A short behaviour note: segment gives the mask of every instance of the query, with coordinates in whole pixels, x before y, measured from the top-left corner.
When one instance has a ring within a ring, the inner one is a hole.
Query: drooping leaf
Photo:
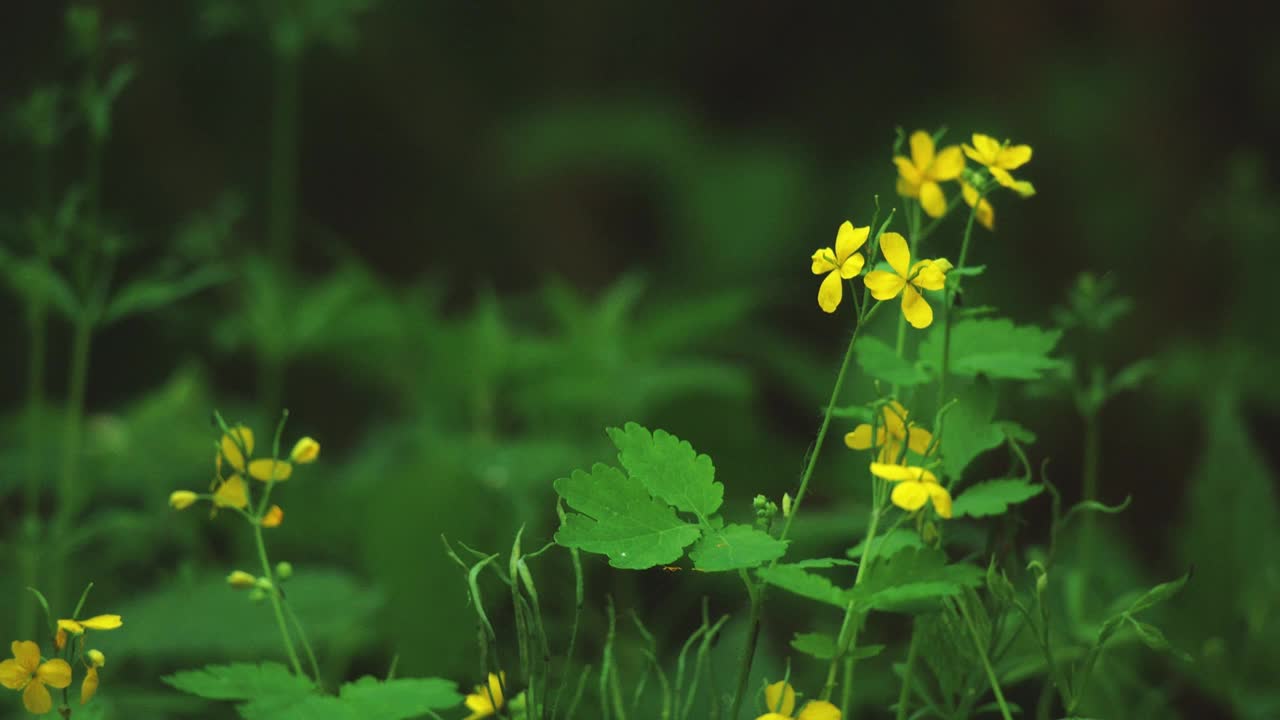
[[[959,321],[952,325],[948,374],[973,377],[981,373],[995,379],[1036,380],[1048,371],[1058,367],[1063,363],[1051,355],[1061,337],[1061,330],[1045,330],[1033,325],[1018,326],[1008,319],[971,318]],[[921,343],[919,357],[936,370],[942,368],[943,332],[940,328],[932,333]]]
[[[907,547],[892,556],[882,557],[871,565],[861,583],[850,592],[850,596],[856,604],[865,609],[876,609],[890,611],[914,610],[919,603],[959,594],[966,587],[976,587],[984,580],[984,572],[978,568],[965,563],[947,564],[944,554],[939,550]]]
[[[954,517],[983,517],[1004,514],[1012,505],[1024,502],[1039,494],[1044,490],[1044,486],[1022,478],[1004,478],[978,483],[966,489],[954,500],[952,510]]]
[[[636,423],[627,423],[624,429],[610,428],[608,434],[619,451],[619,460],[633,478],[642,482],[649,492],[684,512],[694,513],[704,520],[715,513],[723,502],[724,486],[714,480],[715,470],[710,457],[696,452],[690,444],[661,429],[652,432]]]
[[[996,401],[994,389],[989,382],[979,379],[962,390],[955,405],[945,415],[940,443],[944,469],[949,477],[960,479],[964,469],[980,454],[998,446],[1004,439],[1004,434],[998,424],[993,422]]]
[[[859,365],[868,376],[893,384],[906,387],[928,383],[931,377],[926,371],[917,365],[901,357],[886,343],[874,337],[860,338],[855,350],[856,357]]]
[[[597,462],[590,473],[579,470],[554,482],[554,489],[578,513],[568,513],[554,539],[561,545],[608,555],[612,566],[625,569],[644,569],[673,562],[683,555],[684,549],[702,535],[699,527],[679,519],[673,508],[652,496],[638,478],[628,477],[615,468]]]
[[[804,568],[790,564],[780,564],[772,567],[761,568],[758,572],[759,576],[767,582],[795,594],[842,608],[847,605],[849,592],[838,587],[826,577],[808,572]]]
[[[268,698],[284,702],[300,699],[314,693],[315,689],[310,680],[295,675],[280,663],[265,662],[260,664],[250,663],[235,663],[224,665],[210,665],[194,670],[182,671],[160,678],[166,683],[179,690],[208,699],[219,700],[248,700]]]
[[[765,532],[744,524],[733,524],[716,531],[709,532],[693,548],[689,554],[697,569],[709,572],[722,571],[756,567],[781,557],[786,551],[787,543],[779,540]]]
[[[1192,657],[1186,652],[1171,645],[1161,630],[1156,626],[1130,618],[1129,622],[1131,627],[1142,642],[1149,648],[1158,652],[1166,652],[1188,663],[1193,661]]]

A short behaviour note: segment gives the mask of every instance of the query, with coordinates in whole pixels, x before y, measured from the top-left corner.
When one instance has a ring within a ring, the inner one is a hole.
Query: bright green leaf
[[[1039,494],[1044,490],[1044,486],[1021,478],[1005,478],[978,483],[964,490],[953,502],[953,517],[981,517],[999,515],[1005,513],[1011,505],[1021,503]]]
[[[858,342],[855,352],[859,365],[867,375],[885,382],[906,387],[923,384],[930,381],[930,375],[917,365],[902,358],[886,343],[874,337],[864,337]]]
[[[1143,611],[1165,601],[1180,591],[1186,584],[1192,575],[1189,571],[1177,579],[1156,585],[1142,595],[1131,604],[1126,612],[1132,615]]]
[[[1061,330],[1043,330],[1035,325],[1017,326],[1008,319],[975,318],[959,321],[952,326],[948,372],[955,375],[971,377],[981,373],[996,379],[1013,379],[1030,380],[1039,379],[1044,372],[1060,367],[1061,361],[1050,356],[1061,336]],[[943,331],[939,328],[928,336],[919,348],[919,358],[936,369],[941,367],[943,344]]]
[[[563,546],[609,555],[611,566],[626,569],[644,569],[673,562],[682,556],[685,548],[702,536],[699,527],[680,520],[672,507],[652,497],[638,478],[628,477],[615,468],[597,462],[590,474],[577,469],[570,477],[556,480],[553,488],[577,513],[568,513],[554,539]]]
[[[689,554],[697,569],[710,572],[752,568],[781,557],[786,551],[787,543],[779,540],[765,532],[744,524],[734,524],[717,531],[708,532]]]
[[[765,581],[795,594],[842,608],[847,605],[849,592],[834,585],[828,578],[807,572],[801,567],[788,564],[780,564],[772,567],[761,568],[757,573]]]
[[[195,670],[182,671],[160,678],[166,683],[179,690],[208,699],[221,700],[246,700],[268,698],[284,701],[302,698],[315,692],[310,680],[293,674],[282,664],[271,662],[258,663],[236,663],[225,665],[211,665]]]
[[[1004,434],[998,424],[992,422],[995,410],[995,393],[989,382],[980,379],[962,390],[957,402],[944,417],[940,443],[944,469],[947,475],[958,480],[971,461],[979,455],[1001,444],[1004,439]]]
[[[1192,657],[1184,651],[1171,645],[1166,638],[1164,634],[1158,627],[1129,618],[1129,623],[1141,641],[1151,649],[1160,652],[1167,652],[1186,662],[1193,662]]]
[[[463,696],[457,691],[455,682],[439,678],[406,678],[383,681],[370,677],[366,677],[344,685],[340,690],[340,699],[359,711],[359,717],[383,720],[404,720],[421,716],[428,711],[459,706],[463,701]]]
[[[905,610],[918,603],[958,594],[966,587],[976,587],[983,581],[984,573],[976,567],[965,563],[947,564],[943,552],[932,549],[920,549],[907,547],[892,556],[880,558],[871,565],[861,583],[850,592],[850,596],[861,608],[891,611]]]
[[[705,519],[714,514],[723,502],[724,485],[714,481],[715,470],[710,457],[697,453],[690,444],[660,429],[653,432],[635,423],[627,423],[624,429],[610,428],[608,434],[619,451],[619,460],[633,478],[642,482],[649,492],[684,512],[694,513]]]

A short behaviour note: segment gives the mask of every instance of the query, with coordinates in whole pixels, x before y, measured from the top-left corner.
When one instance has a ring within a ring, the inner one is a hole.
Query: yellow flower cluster
[[[38,644],[32,640],[11,642],[12,658],[0,661],[0,686],[22,693],[23,705],[29,713],[37,715],[47,714],[53,710],[53,698],[48,688],[64,689],[72,685],[73,669],[67,658],[77,658],[85,665],[85,674],[81,686],[80,701],[82,705],[88,703],[98,690],[100,680],[98,670],[106,665],[105,655],[97,649],[83,649],[88,631],[103,631],[117,629],[123,625],[120,615],[100,615],[85,619],[61,619],[57,621],[57,632],[55,638],[55,650],[66,657],[43,658]],[[81,642],[68,646],[68,635],[78,637]]]
[[[784,681],[780,681],[767,686],[765,692],[766,706],[769,712],[760,716],[755,720],[841,720],[842,712],[830,702],[822,700],[807,701],[797,716],[793,714],[796,702],[796,692],[790,684]]]

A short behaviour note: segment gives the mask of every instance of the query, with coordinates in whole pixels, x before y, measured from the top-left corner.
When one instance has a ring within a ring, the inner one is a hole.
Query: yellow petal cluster
[[[866,450],[875,447],[881,450],[878,456],[880,462],[892,463],[897,461],[904,443],[912,452],[922,456],[928,452],[933,442],[933,434],[908,419],[908,411],[895,399],[881,408],[881,421],[879,426],[873,430],[872,424],[861,424],[845,435],[845,442],[848,447],[855,450]]]
[[[476,685],[473,693],[467,695],[464,701],[465,706],[472,712],[464,720],[477,720],[495,715],[497,710],[503,707],[504,702],[503,689],[505,682],[505,671],[499,674],[489,673],[487,685]]]
[[[910,251],[906,240],[900,233],[886,232],[881,236],[880,249],[893,271],[874,270],[868,273],[863,282],[876,300],[885,301],[902,294],[902,311],[908,322],[915,328],[922,329],[929,326],[933,319],[933,312],[920,290],[942,290],[945,285],[945,273],[952,267],[946,260],[921,260],[912,265]]]
[[[58,619],[57,627],[73,635],[80,635],[89,629],[103,631],[117,629],[123,625],[121,615],[105,614],[81,620],[71,619]]]
[[[925,212],[932,217],[941,217],[946,211],[946,200],[939,183],[957,179],[965,166],[964,155],[959,146],[949,146],[936,151],[934,141],[928,133],[918,130],[909,137],[910,158],[896,155],[893,159],[899,173],[897,192],[904,196],[918,199]]]
[[[11,644],[12,658],[0,662],[0,684],[9,689],[22,692],[23,703],[28,712],[38,715],[46,714],[53,709],[53,699],[46,686],[61,689],[68,687],[73,679],[70,665],[63,659],[52,659],[42,662],[39,646],[33,641],[15,641]]]
[[[870,471],[876,476],[897,484],[890,495],[893,504],[909,512],[914,512],[931,502],[938,515],[943,518],[952,518],[952,500],[948,491],[938,483],[936,476],[930,471],[921,467],[882,463],[870,463]]]
[[[855,228],[850,221],[844,221],[838,230],[834,249],[830,247],[817,249],[811,256],[811,272],[816,275],[826,274],[818,293],[818,304],[824,312],[833,313],[841,302],[843,291],[843,280],[851,279],[861,273],[865,260],[857,250],[866,243],[870,230],[869,226]]]
[[[1002,143],[987,135],[975,132],[971,137],[973,145],[963,144],[963,152],[969,158],[985,166],[994,178],[1000,185],[1013,190],[1023,197],[1028,197],[1035,194],[1034,188],[1030,182],[1015,179],[1010,172],[1030,161],[1033,151],[1029,145],[1010,145],[1008,141]]]
[[[766,686],[765,695],[766,706],[769,712],[758,717],[757,720],[841,720],[842,716],[841,711],[830,702],[819,700],[807,702],[798,715],[793,715],[796,701],[796,694],[794,688],[784,680]]]

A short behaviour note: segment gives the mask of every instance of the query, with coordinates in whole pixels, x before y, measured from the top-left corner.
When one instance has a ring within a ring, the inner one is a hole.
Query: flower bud
[[[782,500],[782,513],[785,518],[790,518],[792,507],[792,499],[789,493],[784,493]]]
[[[177,510],[183,510],[189,507],[197,501],[198,495],[192,491],[184,490],[172,492],[169,498],[169,503],[171,507]]]
[[[258,589],[265,591],[270,591],[274,589],[274,586],[270,579],[264,577],[256,579],[255,586]]]
[[[86,654],[87,659],[92,667],[101,667],[105,666],[105,657],[103,653],[96,649],[90,649]]]
[[[1042,573],[1037,577],[1036,584],[1036,590],[1037,594],[1042,596],[1047,588],[1048,581],[1047,578],[1047,573]]]
[[[67,640],[67,632],[62,628],[60,626],[55,634],[55,648],[60,651],[65,648]]]
[[[249,599],[254,602],[261,602],[267,597],[266,593],[262,589],[254,587],[249,594]]]
[[[292,575],[294,570],[292,564],[286,561],[282,561],[277,564],[275,571],[277,576],[281,580],[288,580]]]
[[[274,528],[280,526],[283,520],[284,514],[282,509],[279,505],[272,505],[260,521],[263,528]]]
[[[753,507],[757,512],[764,510],[767,506],[768,500],[764,495],[758,494],[753,499]]]
[[[297,441],[290,454],[290,460],[296,464],[305,464],[314,462],[317,458],[320,450],[320,444],[312,438],[308,436]]]
[[[257,578],[249,573],[240,570],[236,570],[227,575],[227,583],[233,588],[239,590],[253,588],[257,582]]]

